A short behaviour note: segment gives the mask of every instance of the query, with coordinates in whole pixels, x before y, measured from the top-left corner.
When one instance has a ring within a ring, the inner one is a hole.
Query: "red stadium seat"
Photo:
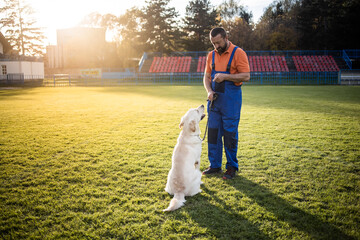
[[[203,72],[205,71],[206,63],[206,56],[200,56],[198,62],[197,68],[197,72]]]
[[[297,71],[304,72],[324,72],[339,71],[339,68],[336,63],[333,57],[331,56],[326,56],[318,55],[320,56],[314,55],[311,55],[307,56],[293,56],[292,58],[294,62]]]
[[[287,64],[286,65],[286,60],[284,56],[249,56],[250,71],[257,72],[288,72],[289,70]]]
[[[192,57],[154,57],[154,58],[150,67],[149,72],[158,73],[180,72],[190,72],[191,61]]]

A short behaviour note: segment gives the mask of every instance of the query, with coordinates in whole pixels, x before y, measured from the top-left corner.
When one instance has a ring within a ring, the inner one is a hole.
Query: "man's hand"
[[[225,81],[228,74],[220,73],[216,73],[218,74],[215,74],[213,81],[218,82],[216,83],[220,83],[224,81]]]
[[[211,101],[213,101],[213,99],[215,92],[211,90],[211,91],[208,92],[208,99]]]

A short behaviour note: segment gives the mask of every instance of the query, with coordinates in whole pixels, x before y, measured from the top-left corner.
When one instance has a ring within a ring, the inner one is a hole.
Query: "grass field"
[[[202,193],[193,197],[188,197],[184,207],[172,213],[163,213],[171,198],[164,190],[167,174],[171,166],[172,151],[180,131],[178,127],[181,116],[190,108],[205,104],[206,93],[201,86],[138,86],[111,88],[44,88],[0,90],[0,239],[249,239],[360,239],[360,88],[335,86],[244,86],[242,116],[239,128],[239,163],[241,171],[233,181],[223,181],[221,175],[203,178]],[[203,143],[201,170],[208,166],[207,143]],[[202,121],[201,128],[204,133],[206,121]]]

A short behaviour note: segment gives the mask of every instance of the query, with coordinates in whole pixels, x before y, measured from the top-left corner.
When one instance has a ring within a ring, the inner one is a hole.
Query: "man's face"
[[[219,54],[221,54],[225,52],[227,48],[227,38],[228,37],[222,38],[221,34],[216,35],[215,37],[211,37],[211,41],[214,47]]]

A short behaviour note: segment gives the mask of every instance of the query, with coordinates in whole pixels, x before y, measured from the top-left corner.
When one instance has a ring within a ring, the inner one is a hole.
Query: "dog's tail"
[[[164,212],[167,211],[173,211],[183,206],[186,200],[185,201],[185,197],[184,193],[175,193],[173,198],[170,203],[168,208],[163,210]]]

